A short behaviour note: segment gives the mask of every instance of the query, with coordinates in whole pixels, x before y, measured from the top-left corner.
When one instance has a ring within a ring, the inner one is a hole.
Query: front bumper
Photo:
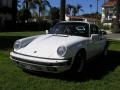
[[[46,72],[59,73],[63,72],[69,69],[70,69],[71,61],[71,59],[64,60],[50,59],[46,58],[42,58],[30,56],[25,55],[13,52],[10,53],[10,58],[21,68],[30,70],[35,71],[41,71]]]

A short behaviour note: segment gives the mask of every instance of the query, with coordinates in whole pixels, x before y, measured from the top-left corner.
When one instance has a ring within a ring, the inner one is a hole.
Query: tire
[[[85,51],[81,50],[77,53],[77,54],[74,61],[73,60],[73,64],[71,68],[72,72],[82,72],[84,67],[86,56]]]
[[[109,44],[108,41],[104,48],[102,54],[103,57],[107,56],[108,52],[108,46]]]
[[[105,47],[103,51],[102,56],[107,56],[108,52],[107,47]]]

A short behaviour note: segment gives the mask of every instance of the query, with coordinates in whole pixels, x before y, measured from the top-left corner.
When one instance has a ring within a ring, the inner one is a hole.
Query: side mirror
[[[103,29],[101,29],[100,34],[105,35],[108,33]]]
[[[106,31],[102,31],[100,32],[104,35],[107,35],[107,32]]]
[[[48,30],[46,30],[46,34],[48,34]]]
[[[91,35],[90,39],[94,41],[98,40],[98,34],[91,34]]]

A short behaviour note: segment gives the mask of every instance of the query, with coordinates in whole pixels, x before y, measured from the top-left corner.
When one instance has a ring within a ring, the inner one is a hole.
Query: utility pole
[[[60,21],[65,21],[65,12],[66,0],[61,0],[60,3]]]
[[[16,23],[17,10],[17,0],[12,0],[12,18],[14,23]]]

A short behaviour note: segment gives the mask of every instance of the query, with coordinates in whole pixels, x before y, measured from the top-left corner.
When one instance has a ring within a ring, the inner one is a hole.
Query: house
[[[117,3],[117,0],[109,0],[103,4],[102,7],[102,13],[101,22],[102,22],[104,26],[108,26],[111,27],[112,25],[113,18],[115,18],[115,7]]]
[[[94,24],[98,24],[96,23],[100,22],[97,18],[93,17],[89,17],[81,16],[65,16],[65,20],[68,21],[81,21],[90,22]]]

